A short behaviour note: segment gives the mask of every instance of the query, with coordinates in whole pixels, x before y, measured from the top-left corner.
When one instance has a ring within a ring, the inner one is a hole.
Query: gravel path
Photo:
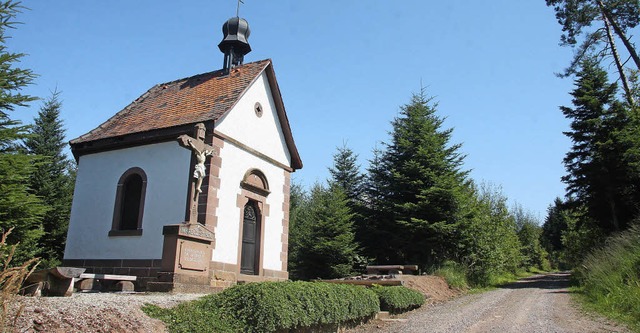
[[[470,333],[481,332],[607,332],[630,332],[625,328],[614,324],[604,319],[584,314],[573,305],[567,289],[569,285],[569,274],[560,273],[556,274],[537,275],[489,292],[463,296],[448,302],[437,305],[424,307],[408,314],[397,322],[388,322],[367,326],[356,332],[466,332]]]
[[[143,293],[138,294],[100,293],[75,293],[70,297],[18,297],[18,304],[25,306],[12,331],[23,332],[45,332],[50,333],[89,332],[104,333],[108,332],[121,333],[129,332],[148,333],[165,332],[165,327],[161,321],[147,317],[139,307],[147,303],[169,308],[185,301],[196,299],[204,295],[194,294]]]

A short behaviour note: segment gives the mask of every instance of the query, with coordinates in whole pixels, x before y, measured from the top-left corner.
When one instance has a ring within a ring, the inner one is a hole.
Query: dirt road
[[[471,295],[466,295],[445,303],[433,306],[427,306],[406,315],[403,321],[373,325],[366,328],[366,332],[466,332],[470,333],[485,332],[629,332],[626,328],[619,326],[600,318],[582,313],[573,303],[567,289],[569,285],[569,274],[557,274],[537,275],[489,292]]]

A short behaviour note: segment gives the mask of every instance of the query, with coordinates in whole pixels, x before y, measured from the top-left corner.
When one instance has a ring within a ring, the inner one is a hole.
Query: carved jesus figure
[[[201,152],[193,143],[191,139],[188,139],[187,142],[193,151],[196,157],[197,163],[195,166],[193,177],[196,179],[196,183],[195,187],[197,192],[200,193],[202,192],[201,187],[202,181],[206,174],[205,161],[207,156],[213,156],[214,152],[211,150],[204,149],[203,148]]]

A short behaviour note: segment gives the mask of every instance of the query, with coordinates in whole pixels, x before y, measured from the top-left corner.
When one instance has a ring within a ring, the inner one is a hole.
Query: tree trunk
[[[610,23],[605,13],[603,11],[603,19],[605,26],[607,36],[613,57],[620,76],[628,103],[632,106],[636,105],[635,104],[627,78],[615,44],[615,41],[611,32],[611,28]]]
[[[634,47],[626,36],[625,32],[623,31],[617,23],[612,17],[611,14],[605,7],[601,0],[598,0],[597,3],[601,10],[606,21],[610,22],[611,25],[614,31],[622,41],[629,53],[635,64],[637,69],[640,69],[640,58],[637,53]]]

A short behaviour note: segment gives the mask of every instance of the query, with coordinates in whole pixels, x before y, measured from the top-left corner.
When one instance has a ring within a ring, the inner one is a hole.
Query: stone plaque
[[[210,249],[207,245],[198,243],[188,242],[180,242],[179,268],[187,270],[205,271],[209,264],[208,255]]]

